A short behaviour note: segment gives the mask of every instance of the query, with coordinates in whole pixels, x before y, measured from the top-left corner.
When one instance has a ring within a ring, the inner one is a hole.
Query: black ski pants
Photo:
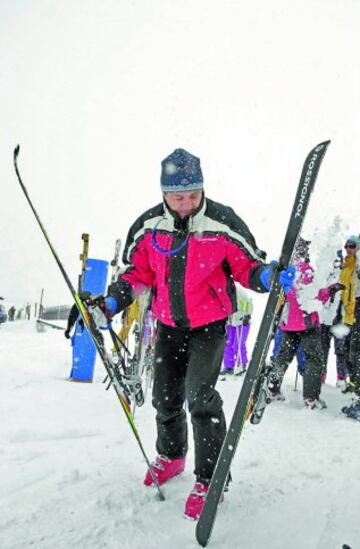
[[[352,328],[350,336],[349,355],[349,360],[350,380],[354,383],[355,387],[355,392],[358,397],[360,397],[360,298],[356,298],[355,303],[355,322]]]
[[[221,397],[215,388],[222,362],[226,337],[224,320],[193,329],[172,328],[159,322],[155,350],[155,362],[152,406],[156,408],[157,436],[156,448],[158,453],[173,458],[186,455],[188,447],[186,414],[184,404],[186,399],[192,422],[195,454],[195,474],[199,480],[210,481],[226,432],[226,426]]]
[[[289,365],[293,359],[297,348],[300,345],[304,352],[307,367],[303,376],[303,397],[319,399],[321,388],[321,374],[323,367],[323,356],[320,329],[316,327],[309,330],[292,332],[290,331],[283,331],[283,337],[279,352],[273,361],[275,366],[274,369],[276,374],[275,383],[272,383],[275,390],[280,390],[283,379]]]

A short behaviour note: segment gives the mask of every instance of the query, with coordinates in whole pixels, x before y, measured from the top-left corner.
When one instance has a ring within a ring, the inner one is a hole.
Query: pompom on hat
[[[199,159],[183,149],[177,149],[162,161],[161,178],[161,189],[163,193],[170,192],[177,192],[201,190],[203,189],[203,177]]]

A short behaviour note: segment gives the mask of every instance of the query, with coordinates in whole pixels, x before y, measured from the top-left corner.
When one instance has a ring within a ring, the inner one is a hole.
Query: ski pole
[[[294,391],[297,391],[298,379],[299,375],[298,368],[296,371],[295,383],[294,387]]]

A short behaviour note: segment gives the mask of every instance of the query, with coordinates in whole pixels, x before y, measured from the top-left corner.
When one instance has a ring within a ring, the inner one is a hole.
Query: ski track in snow
[[[23,548],[62,549],[73,547],[84,549],[169,549],[185,549],[197,547],[194,535],[195,524],[182,518],[184,502],[194,482],[192,440],[185,473],[163,487],[167,501],[159,502],[156,489],[146,489],[142,483],[146,467],[113,391],[104,391],[102,365],[97,363],[94,384],[78,384],[65,381],[71,370],[71,351],[63,334],[52,329],[38,334],[32,320],[3,324],[0,329],[1,380],[0,389],[1,414],[0,449],[0,549],[18,549]],[[335,360],[331,349],[328,380],[322,392],[329,408],[320,412],[303,409],[300,379],[298,391],[294,391],[295,365],[291,365],[283,383],[287,401],[270,404],[262,422],[259,426],[246,425],[232,467],[233,481],[220,509],[209,547],[259,549],[341,549],[343,542],[355,549],[360,547],[360,529],[357,508],[359,485],[359,424],[342,416],[339,409],[350,400],[335,388]],[[149,396],[145,406],[136,412],[138,427],[149,458],[153,460],[155,433],[154,415]],[[218,387],[223,397],[228,422],[242,382],[239,378],[219,381]]]

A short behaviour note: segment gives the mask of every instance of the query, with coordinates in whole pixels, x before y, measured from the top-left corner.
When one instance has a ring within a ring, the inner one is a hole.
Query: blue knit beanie
[[[203,177],[200,164],[200,159],[192,155],[183,149],[176,149],[173,153],[163,160],[161,164],[162,168],[161,173],[161,186],[162,192],[176,192],[200,190],[203,189]]]

